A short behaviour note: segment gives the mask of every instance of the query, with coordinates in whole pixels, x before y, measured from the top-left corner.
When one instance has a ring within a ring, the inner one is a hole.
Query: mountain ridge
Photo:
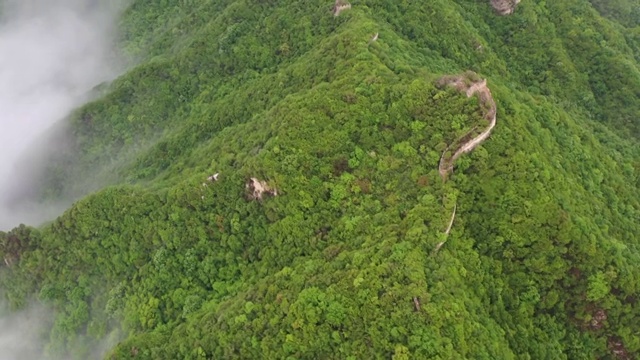
[[[19,259],[0,269],[0,281],[12,306],[20,308],[32,296],[53,307],[56,317],[49,334],[47,354],[83,358],[88,344],[115,333],[121,339],[106,358],[459,358],[632,358],[638,355],[637,262],[640,171],[636,124],[628,121],[638,108],[638,83],[632,76],[610,95],[609,64],[637,71],[633,40],[583,0],[560,3],[521,2],[511,16],[499,17],[488,2],[442,1],[426,4],[366,0],[333,17],[329,2],[193,1],[189,4],[135,1],[125,13],[122,26],[126,48],[142,62],[106,88],[105,96],[77,110],[69,119],[73,144],[52,163],[42,186],[54,188],[44,198],[72,194],[79,198],[62,216],[39,228],[19,227],[1,235],[1,255]],[[437,84],[444,74],[461,74],[470,69],[489,81],[499,123],[489,139],[455,160],[456,170],[445,183],[441,178],[442,153],[476,126],[486,126],[487,111],[481,99]],[[246,184],[255,177],[279,193],[252,201]],[[107,186],[87,195],[82,183],[97,171],[111,175]],[[593,59],[590,46],[600,51]]]

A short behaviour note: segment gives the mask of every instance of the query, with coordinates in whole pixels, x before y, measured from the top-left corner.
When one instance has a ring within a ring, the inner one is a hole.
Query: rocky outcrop
[[[501,15],[508,15],[513,13],[514,12],[517,5],[520,1],[521,0],[491,0],[491,4],[494,9]]]
[[[251,177],[246,185],[246,188],[249,192],[248,197],[252,200],[261,200],[264,194],[268,194],[274,196],[278,195],[277,189],[272,189],[265,181],[261,181],[256,178]]]
[[[589,323],[589,327],[593,330],[598,330],[602,329],[604,325],[604,321],[608,318],[606,311],[603,309],[597,309],[592,315],[591,321]]]
[[[632,355],[631,355],[622,342],[621,338],[615,337],[609,337],[608,342],[608,347],[612,354],[618,359],[625,360],[629,360],[633,359]]]

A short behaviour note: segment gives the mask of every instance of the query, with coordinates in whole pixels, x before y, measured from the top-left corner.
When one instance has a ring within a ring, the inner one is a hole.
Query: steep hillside
[[[113,82],[96,89],[104,95],[74,112],[57,130],[69,140],[59,147],[25,197],[48,201],[70,197],[78,199],[61,217],[36,228],[22,225],[0,236],[0,285],[15,310],[35,299],[55,309],[46,349],[48,356],[88,357],[94,344],[111,337],[118,341],[106,356],[115,359],[237,358],[550,359],[634,359],[640,354],[640,283],[640,121],[640,40],[637,16],[614,10],[640,6],[637,0],[621,7],[585,0],[550,2],[521,1],[512,13],[502,17],[489,0],[409,2],[366,0],[357,3],[317,1],[134,1],[122,17],[122,46],[139,64]]]

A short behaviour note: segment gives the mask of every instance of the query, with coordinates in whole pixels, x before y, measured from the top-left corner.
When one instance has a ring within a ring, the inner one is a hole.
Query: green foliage
[[[598,301],[604,298],[610,292],[610,288],[608,284],[604,274],[601,272],[599,272],[595,275],[590,276],[588,280],[587,299],[591,301]]]
[[[123,337],[106,357],[115,359],[304,358],[463,359],[586,359],[611,356],[611,340],[620,338],[628,354],[640,354],[638,300],[640,211],[640,153],[638,145],[640,104],[640,34],[623,12],[638,1],[602,1],[522,2],[513,16],[498,18],[486,1],[362,1],[334,18],[330,3],[269,1],[139,1],[133,1],[121,21],[123,47],[141,63],[109,85],[106,95],[78,109],[68,121],[72,134],[67,151],[52,158],[42,188],[43,197],[84,196],[58,218],[38,229],[22,225],[0,236],[0,283],[12,307],[21,308],[34,296],[56,309],[48,346],[49,354],[86,359],[87,345],[122,327]],[[435,85],[441,75],[471,70],[486,78],[498,108],[498,123],[488,141],[459,159],[449,180],[443,184],[437,169],[441,154],[466,134],[487,127],[479,100]],[[246,185],[251,177],[265,182],[275,193],[253,200]],[[457,213],[450,235],[444,235],[455,205]],[[436,255],[433,248],[446,239],[446,243]]]

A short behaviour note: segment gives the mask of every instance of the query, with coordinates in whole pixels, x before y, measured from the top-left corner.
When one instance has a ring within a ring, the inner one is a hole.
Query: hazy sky
[[[116,67],[113,60],[112,31],[115,15],[112,6],[101,6],[102,0],[0,0],[0,230],[6,230],[20,223],[42,220],[42,216],[31,211],[22,214],[5,208],[3,199],[10,197],[10,183],[22,183],[22,179],[17,178],[16,168],[22,166],[15,160],[27,149],[38,145],[33,143],[48,127],[65,117],[72,109],[85,101],[87,92],[96,85],[114,75]]]

